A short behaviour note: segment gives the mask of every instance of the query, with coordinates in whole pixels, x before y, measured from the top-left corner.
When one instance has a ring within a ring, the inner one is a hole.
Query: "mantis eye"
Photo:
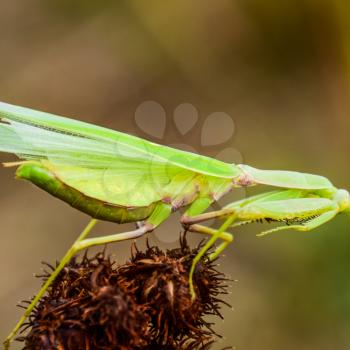
[[[335,198],[340,207],[340,211],[343,211],[350,212],[350,195],[348,191],[343,189],[339,189],[341,190],[338,190]]]

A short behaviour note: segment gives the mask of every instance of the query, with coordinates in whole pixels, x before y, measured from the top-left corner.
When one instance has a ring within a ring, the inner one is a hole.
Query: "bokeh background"
[[[166,114],[167,128],[164,136],[157,141],[164,144],[185,144],[206,155],[215,156],[222,147],[234,149],[232,162],[240,154],[245,163],[261,168],[288,169],[322,174],[330,178],[339,187],[349,188],[350,110],[350,15],[348,2],[340,0],[283,0],[152,1],[14,0],[0,2],[0,100],[100,124],[126,132],[147,137],[135,121],[135,111],[145,101],[154,101],[162,106]],[[349,218],[341,216],[312,233],[287,232],[261,239],[254,236],[262,227],[254,226],[237,230],[235,243],[221,261],[221,269],[237,280],[232,286],[232,293],[227,299],[235,309],[224,308],[225,322],[218,321],[215,329],[226,337],[216,345],[216,349],[231,345],[239,349],[277,349],[322,350],[350,348],[350,249]],[[52,262],[62,256],[87,221],[87,217],[27,183],[15,181],[12,169],[2,169],[0,173],[0,209],[1,227],[0,260],[0,337],[4,338],[22,312],[14,306],[18,301],[30,297],[39,288],[39,282],[31,274],[40,271],[40,260]],[[206,146],[201,138],[206,117],[215,112],[223,112],[231,117],[235,125],[234,135],[222,145]],[[198,110],[199,120],[192,130],[184,136],[177,131],[173,119],[173,111],[181,103],[190,103]],[[181,229],[174,218],[149,239],[164,248],[171,248]],[[129,243],[111,246],[110,250],[122,262],[128,257]],[[102,223],[96,230],[97,234],[119,232],[129,227]],[[1,155],[2,161],[15,159],[8,155]],[[200,237],[194,237],[190,240],[195,243]],[[21,349],[20,343],[12,348]],[[155,123],[149,114],[150,124]]]

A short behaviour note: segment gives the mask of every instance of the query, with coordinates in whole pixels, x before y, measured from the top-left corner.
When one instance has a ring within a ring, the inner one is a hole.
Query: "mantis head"
[[[340,210],[340,212],[346,212],[350,214],[350,195],[348,191],[343,189],[339,189],[336,194],[335,196],[335,200],[336,200],[339,206]]]

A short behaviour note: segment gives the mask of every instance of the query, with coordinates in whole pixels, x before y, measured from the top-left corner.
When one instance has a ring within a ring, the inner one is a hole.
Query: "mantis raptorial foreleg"
[[[259,236],[264,236],[268,234],[280,231],[285,230],[293,229],[299,231],[309,231],[314,229],[320,226],[334,218],[338,213],[338,210],[334,210],[322,214],[319,216],[305,223],[301,224],[285,226],[280,226],[263,232],[259,234],[256,235]]]
[[[171,206],[162,203],[157,206],[149,218],[146,220],[144,225],[132,231],[117,234],[94,238],[85,238],[91,231],[98,221],[96,219],[92,219],[62,259],[59,264],[41,288],[25,311],[23,315],[12,331],[6,339],[4,343],[5,350],[9,348],[11,342],[27,318],[31,313],[38,302],[62,270],[78,252],[92,246],[101,245],[109,243],[133,239],[135,239],[147,233],[152,231],[164,221],[168,218],[171,213]]]
[[[234,214],[238,212],[240,208],[246,207],[252,204],[260,202],[273,201],[283,199],[294,198],[298,198],[306,191],[292,190],[278,190],[276,191],[272,191],[253,196],[234,202],[219,210],[206,213],[203,213],[207,208],[199,212],[199,211],[190,212],[190,210],[186,212],[182,219],[182,223],[185,225],[191,225],[203,222],[209,220],[219,218],[223,218]],[[232,227],[239,226],[243,224],[253,222],[254,220],[246,220],[243,222],[238,222],[231,226]]]
[[[199,227],[200,233],[207,233],[212,234],[212,236],[193,260],[193,264],[190,273],[190,290],[193,297],[194,295],[193,283],[192,279],[196,265],[207,251],[214,245],[217,239],[222,238],[222,234],[230,227],[241,224],[266,221],[269,222],[283,222],[287,225],[268,230],[259,235],[265,235],[274,232],[290,229],[301,231],[308,231],[320,226],[329,221],[339,213],[339,207],[337,203],[328,198],[321,198],[314,195],[309,196],[307,192],[295,190],[284,190],[282,191],[274,191],[245,199],[231,204],[220,210],[203,214],[192,210],[191,215],[187,212],[183,217],[182,221],[185,227],[196,227],[196,223],[215,218],[226,220],[219,230],[212,231]],[[226,248],[229,243],[225,241],[210,255],[210,259],[214,259]],[[238,222],[234,223],[236,219]]]

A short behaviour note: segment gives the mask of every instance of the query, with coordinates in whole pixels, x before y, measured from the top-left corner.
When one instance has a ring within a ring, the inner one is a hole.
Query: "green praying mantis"
[[[189,286],[192,297],[196,298],[193,277],[196,265],[218,239],[222,242],[208,255],[209,259],[216,259],[233,240],[233,236],[228,229],[247,223],[262,221],[279,225],[261,234],[290,229],[309,231],[327,222],[341,212],[350,212],[350,196],[348,191],[335,188],[329,180],[321,176],[288,171],[261,170],[245,165],[231,164],[207,157],[156,144],[140,138],[102,127],[46,113],[0,102],[0,151],[17,154],[21,161],[3,164],[7,167],[17,166],[16,177],[27,180],[77,209],[89,215],[92,219],[71,247],[35,297],[5,342],[6,349],[32,310],[59,273],[77,252],[92,246],[136,238],[154,230],[173,213],[181,208],[186,208],[180,222],[187,231],[210,235],[209,239],[194,259],[189,277]],[[217,211],[205,212],[213,203],[235,188],[262,185],[274,186],[276,190],[243,199],[232,203]],[[86,238],[99,219],[117,223],[137,223],[136,228],[132,231],[95,238]],[[214,218],[221,219],[223,223],[219,229],[210,228],[202,223]]]

